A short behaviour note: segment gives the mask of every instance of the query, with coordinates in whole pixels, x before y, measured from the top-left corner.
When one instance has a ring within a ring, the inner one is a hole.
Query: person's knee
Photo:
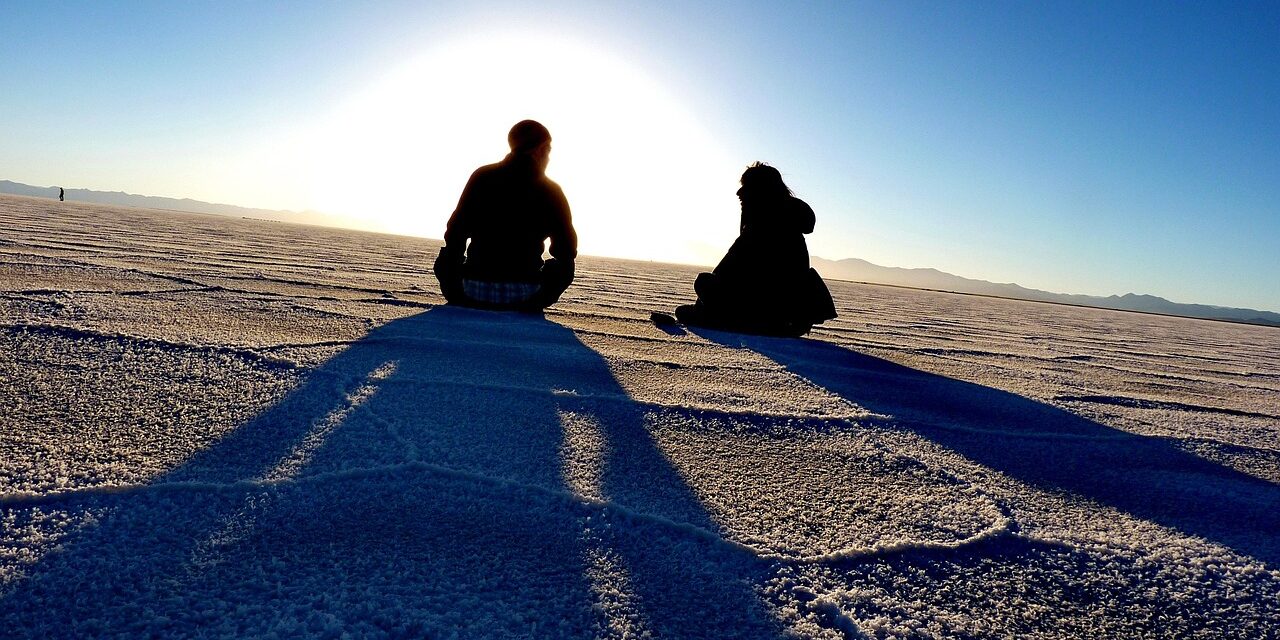
[[[723,287],[719,276],[713,273],[707,272],[702,272],[696,278],[694,284],[695,293],[701,298],[705,300],[717,300]]]
[[[443,296],[448,302],[456,304],[464,303],[466,299],[462,279],[462,266],[454,257],[442,250],[433,265],[433,272],[437,279]]]
[[[455,284],[444,280],[440,280],[440,287],[441,293],[447,303],[458,305],[468,305],[470,301],[465,292],[461,284]]]
[[[545,261],[542,268],[542,279],[544,283],[559,284],[563,283],[566,288],[573,281],[575,274],[575,266],[573,262],[569,261],[564,261],[554,258]]]
[[[540,287],[532,302],[532,306],[539,308],[545,308],[557,302],[562,295],[572,283],[575,275],[575,266],[573,262],[552,258],[544,262],[541,272]]]

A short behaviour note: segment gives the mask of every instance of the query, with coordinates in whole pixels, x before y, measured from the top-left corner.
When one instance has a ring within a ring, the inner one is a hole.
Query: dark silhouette
[[[832,298],[821,278],[810,266],[807,246],[803,236],[813,231],[816,217],[809,205],[794,196],[776,168],[757,161],[742,173],[738,194],[741,204],[740,234],[713,272],[699,274],[694,285],[698,298],[696,304],[678,307],[675,314],[681,323],[750,333],[798,336],[808,332],[812,326],[837,316]]]
[[[551,135],[541,123],[526,119],[514,125],[507,136],[511,151],[501,162],[480,167],[471,176],[448,223],[444,236],[446,244],[433,266],[444,296],[452,304],[494,309],[538,310],[555,303],[572,281],[578,244],[568,204],[560,186],[545,176],[551,149]],[[544,242],[549,238],[551,260],[543,261]]]
[[[59,201],[64,201],[65,192],[64,189],[60,187],[59,190]]]

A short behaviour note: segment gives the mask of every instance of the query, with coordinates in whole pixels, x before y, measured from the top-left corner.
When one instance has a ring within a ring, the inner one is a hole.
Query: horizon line
[[[93,193],[118,194],[139,198],[150,198],[189,202],[212,206],[239,209],[249,212],[265,212],[295,215],[309,215],[332,219],[334,223],[279,220],[240,215],[242,219],[334,229],[388,236],[429,240],[443,242],[442,238],[389,231],[374,230],[341,223],[347,215],[309,209],[275,209],[222,202],[214,202],[185,197],[143,194],[120,190],[107,191],[82,187],[41,186],[0,178],[2,182],[38,189],[60,189]],[[882,265],[858,257],[828,258],[810,253],[810,258],[835,263],[847,260],[857,260],[878,268],[937,272],[944,275],[994,285],[1012,285],[1034,292],[1056,295],[1093,297],[1103,299],[1130,296],[1148,296],[1163,300],[1171,304],[1204,306],[1229,310],[1250,311],[1280,315],[1280,311],[1248,307],[1230,306],[1193,302],[1177,302],[1161,296],[1130,291],[1120,294],[1069,293],[1031,287],[1013,281],[1002,282],[952,273],[933,267],[909,267]],[[971,292],[822,276],[835,281],[994,298],[1143,313],[1162,316],[1211,320],[1258,326],[1278,326],[1217,318],[1208,318],[1133,309],[1118,309],[1078,303],[1041,300],[975,292]],[[129,207],[194,215],[206,215],[227,218],[236,214],[195,211],[157,207],[80,201],[86,204]],[[589,257],[710,268],[714,265],[692,262],[680,262],[623,256],[584,254]],[[56,199],[56,195],[44,196],[30,196],[23,194],[0,192],[0,195],[49,199]]]

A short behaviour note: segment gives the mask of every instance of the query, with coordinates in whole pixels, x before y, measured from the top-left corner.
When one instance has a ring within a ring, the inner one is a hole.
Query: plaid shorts
[[[463,279],[463,288],[467,297],[478,302],[502,305],[522,303],[532,298],[540,288],[540,283],[512,282],[497,282]]]

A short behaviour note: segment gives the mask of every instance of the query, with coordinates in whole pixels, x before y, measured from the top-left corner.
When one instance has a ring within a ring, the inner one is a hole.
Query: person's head
[[[551,136],[548,130],[541,124],[533,120],[523,120],[514,125],[509,132],[508,141],[512,154],[530,157],[540,169],[545,170],[548,162],[551,146]]]
[[[746,168],[740,179],[740,188],[736,191],[740,201],[745,202],[749,200],[772,200],[794,195],[785,184],[779,171],[775,168],[763,162],[755,162]]]

